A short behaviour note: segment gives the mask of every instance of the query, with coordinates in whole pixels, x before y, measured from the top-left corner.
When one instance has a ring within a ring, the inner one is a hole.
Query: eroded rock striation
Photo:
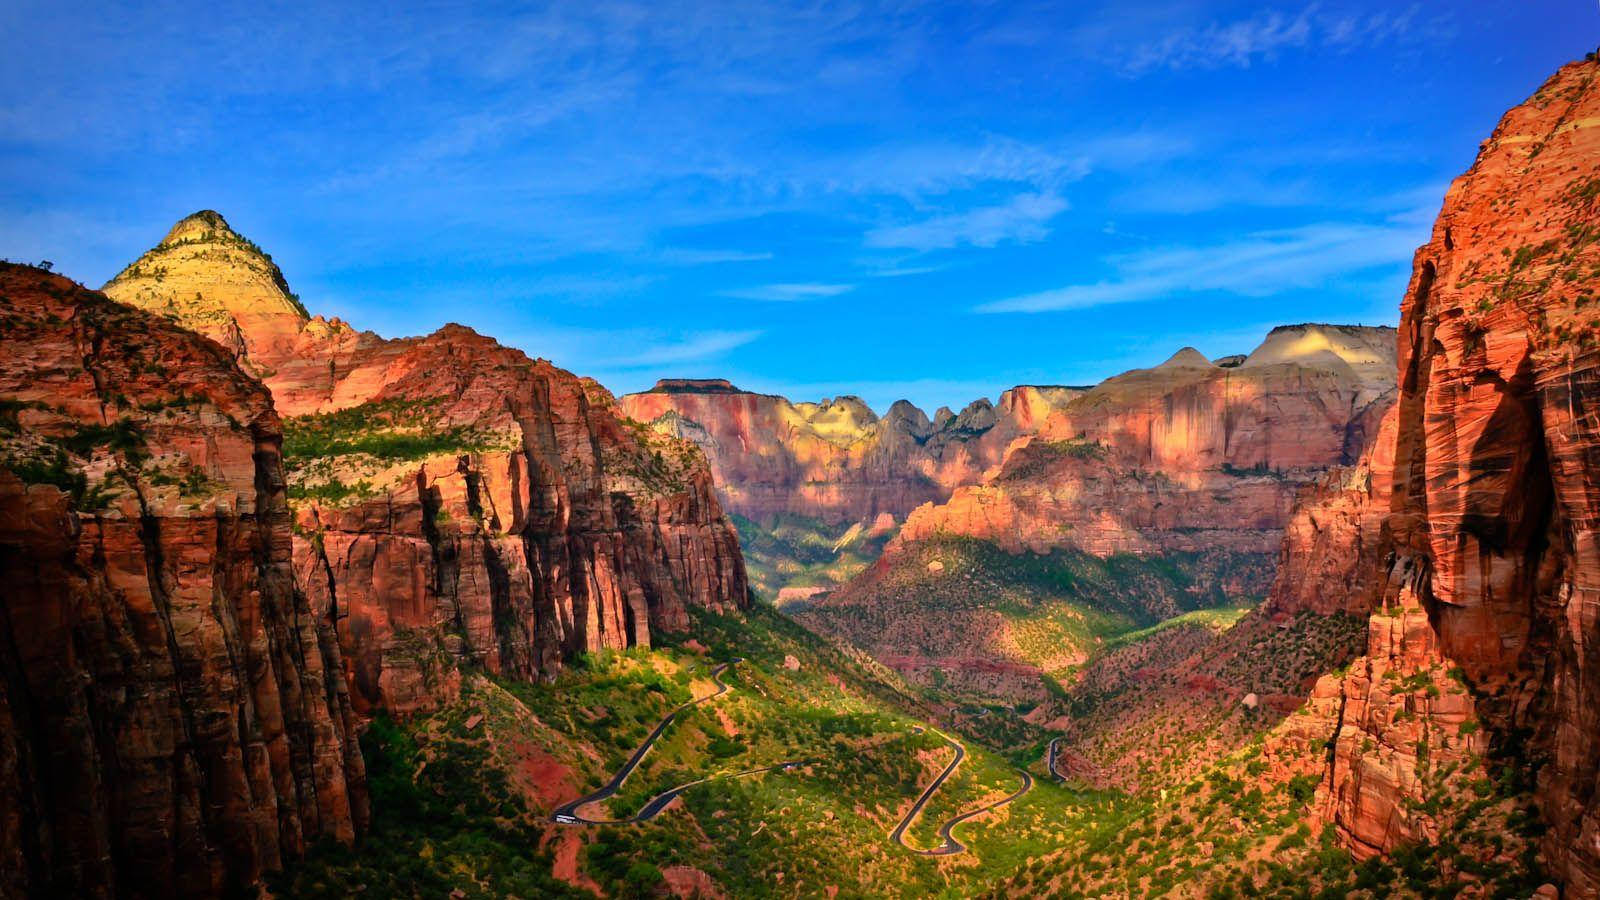
[[[899,520],[920,504],[943,501],[956,486],[977,482],[986,470],[998,463],[1013,440],[1031,431],[1053,410],[1082,391],[1067,387],[1020,386],[1002,394],[998,406],[983,398],[934,420],[907,400],[895,403],[881,418],[856,397],[844,396],[815,403],[794,403],[780,396],[741,391],[725,380],[670,379],[659,382],[651,391],[623,396],[619,402],[628,416],[699,444],[711,462],[720,495],[729,510],[758,521],[791,514],[835,522],[869,521],[885,513]]]
[[[295,589],[279,425],[268,392],[216,344],[37,269],[0,264],[0,636],[0,893],[9,896],[211,896],[238,891],[324,837],[350,842],[367,820],[364,773],[333,620]]]
[[[1224,548],[1237,552],[1271,553],[1291,515],[1296,489],[1321,477],[1331,467],[1356,461],[1393,398],[1393,329],[1353,326],[1301,325],[1275,328],[1255,351],[1234,367],[1219,367],[1188,347],[1158,366],[1121,374],[1076,397],[1046,416],[1030,440],[1020,441],[985,482],[956,490],[947,503],[922,507],[909,516],[896,541],[903,544],[950,534],[982,539],[1016,552],[1070,547],[1096,554],[1187,552]]]
[[[705,460],[693,447],[638,426],[619,414],[605,389],[460,327],[449,327],[376,361],[385,371],[383,387],[359,406],[302,422],[313,435],[328,427],[329,440],[309,446],[294,464],[306,494],[333,498],[306,501],[298,511],[297,575],[320,608],[336,609],[349,625],[341,631],[357,701],[405,712],[430,706],[454,693],[454,660],[470,659],[491,671],[533,678],[582,652],[650,645],[653,632],[688,628],[690,606],[732,610],[747,603],[748,589],[736,535],[719,508]],[[372,454],[390,435],[431,437],[416,459],[397,462]],[[346,433],[338,428],[352,413],[364,424]],[[364,377],[359,363],[348,377]]]
[[[1273,599],[1284,610],[1332,605],[1338,558],[1351,560],[1349,607],[1372,609],[1366,657],[1318,683],[1313,706],[1333,736],[1331,761],[1319,793],[1319,811],[1357,852],[1367,856],[1435,835],[1428,788],[1447,761],[1478,750],[1518,760],[1517,770],[1536,773],[1532,794],[1547,827],[1540,845],[1545,865],[1570,897],[1600,896],[1600,537],[1600,470],[1600,318],[1594,305],[1600,264],[1600,65],[1592,60],[1565,66],[1528,101],[1505,115],[1470,170],[1451,184],[1430,241],[1418,251],[1402,311],[1398,399],[1392,448],[1374,458],[1367,498],[1380,512],[1361,509],[1359,492],[1317,496],[1307,518],[1340,522],[1328,530],[1291,529],[1285,571]],[[1452,680],[1465,686],[1463,697],[1437,687]]]
[[[455,695],[460,660],[524,678],[548,672],[580,652],[648,645],[653,631],[684,629],[692,606],[731,609],[747,603],[748,587],[735,533],[713,493],[710,471],[695,447],[629,421],[602,387],[455,324],[422,338],[385,339],[335,320],[311,319],[290,293],[267,257],[210,211],[180,221],[166,239],[107,285],[107,293],[217,338],[264,380],[287,423],[290,491],[296,505],[294,555],[297,582],[318,612],[336,618],[355,704],[363,711],[382,705],[400,714],[433,707]]]

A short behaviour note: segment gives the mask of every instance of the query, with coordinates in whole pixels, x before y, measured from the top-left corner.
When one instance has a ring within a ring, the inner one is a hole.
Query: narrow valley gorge
[[[853,394],[808,401],[739,389],[733,377],[668,378],[623,395],[459,323],[395,339],[316,313],[269,254],[213,209],[190,214],[96,291],[42,265],[0,262],[0,897],[1315,897],[1600,897],[1600,60],[1567,63],[1502,119],[1448,190],[1389,326],[1284,321],[1240,347],[1179,348],[1163,362],[1082,385],[1022,385],[931,414],[903,399],[879,412]],[[829,284],[775,285],[823,297]]]

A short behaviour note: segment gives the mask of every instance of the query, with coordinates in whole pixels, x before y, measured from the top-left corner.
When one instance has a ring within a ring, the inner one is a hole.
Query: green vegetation
[[[359,480],[353,484],[348,484],[337,478],[330,479],[316,484],[291,483],[288,487],[288,497],[297,500],[308,500],[336,506],[351,500],[365,500],[377,495],[377,491],[368,480]]]
[[[484,740],[471,734],[449,713],[425,722],[401,726],[380,714],[361,738],[373,814],[371,830],[354,849],[328,841],[316,847],[305,860],[269,881],[275,895],[299,897],[447,897],[459,889],[468,897],[591,897],[554,877],[552,852],[540,847],[543,826],[511,784],[505,770],[496,766]]]
[[[1168,629],[1195,626],[1203,627],[1213,632],[1221,632],[1233,627],[1250,611],[1252,607],[1223,607],[1214,609],[1195,610],[1162,621],[1150,626],[1112,636],[1103,642],[1101,650],[1109,650],[1139,642]]]
[[[1002,481],[1024,481],[1033,480],[1045,475],[1064,459],[1089,460],[1103,460],[1110,449],[1100,442],[1081,437],[1054,441],[1033,440],[1014,454],[998,478]]]
[[[283,459],[292,472],[311,460],[360,454],[392,461],[409,461],[447,453],[464,453],[485,449],[491,444],[488,436],[466,426],[443,427],[434,422],[432,414],[439,401],[411,401],[388,400],[371,402],[333,412],[294,417],[284,421]]]
[[[378,717],[363,740],[376,816],[372,832],[355,849],[325,844],[270,885],[281,896],[498,896],[588,896],[565,875],[615,896],[659,896],[669,875],[692,866],[728,897],[811,896],[835,887],[840,896],[1241,896],[1312,897],[1447,896],[1472,880],[1488,883],[1487,895],[1525,895],[1536,870],[1523,848],[1536,820],[1512,799],[1527,788],[1514,772],[1428,769],[1430,784],[1470,785],[1471,790],[1442,792],[1428,814],[1484,818],[1482,826],[1461,825],[1452,844],[1407,846],[1385,861],[1356,864],[1308,814],[1321,771],[1293,767],[1299,750],[1258,737],[1236,737],[1233,752],[1137,795],[1063,787],[1040,778],[1032,791],[1004,809],[959,826],[969,854],[939,861],[891,846],[887,833],[952,752],[933,730],[916,731],[931,713],[906,686],[860,657],[821,641],[774,610],[759,606],[744,616],[695,611],[690,632],[664,635],[657,649],[592,654],[543,683],[466,674],[460,703],[402,724]],[[566,827],[547,823],[554,805],[601,785],[669,709],[711,690],[711,667],[740,656],[724,677],[732,691],[680,714],[609,807],[610,816],[626,816],[667,788],[703,779],[657,818],[635,826]],[[907,833],[913,846],[935,846],[942,821],[1016,791],[1019,764],[1042,776],[1043,744],[990,744],[967,736],[968,756]],[[1185,633],[1209,633],[1237,611],[1220,611],[1148,630],[1115,653]],[[968,707],[962,713],[975,723],[1008,718],[1013,709]],[[796,769],[733,779],[730,772],[796,760]],[[1504,854],[1484,855],[1496,829],[1508,831]],[[1284,630],[1308,641],[1310,622]]]
[[[912,544],[892,558],[892,568],[855,582],[846,593],[795,614],[809,626],[862,647],[935,658],[981,655],[1032,667],[1061,676],[1104,642],[1194,610],[1241,607],[1259,598],[1230,595],[1227,584],[1267,581],[1273,561],[1266,554],[1239,554],[1221,550],[1160,556],[1116,554],[1103,558],[1075,550],[1059,549],[1047,554],[1006,552],[988,542],[952,537]],[[1023,693],[975,694],[960,682],[934,693],[959,701],[987,696],[1022,697],[1037,690],[1037,677],[1029,676]],[[941,678],[959,677],[961,672],[943,671]]]
[[[731,515],[738,533],[752,588],[764,599],[774,602],[783,587],[819,587],[831,589],[843,584],[867,568],[881,553],[883,546],[893,537],[894,529],[876,533],[859,523],[829,523],[810,517],[786,515],[759,522],[737,515]]]

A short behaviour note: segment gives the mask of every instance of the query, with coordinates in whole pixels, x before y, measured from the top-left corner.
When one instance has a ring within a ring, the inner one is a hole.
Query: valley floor
[[[1451,856],[1430,847],[1390,864],[1355,865],[1307,816],[1317,778],[1296,771],[1291,759],[1306,751],[1263,727],[1189,776],[1172,769],[1165,784],[1110,791],[1051,776],[1048,747],[1055,733],[999,704],[948,709],[862,654],[820,640],[769,607],[736,617],[699,613],[693,634],[661,648],[591,656],[550,684],[526,684],[470,673],[459,704],[402,724],[379,717],[363,739],[373,795],[374,826],[356,849],[327,845],[275,881],[279,896],[518,896],[886,897],[1231,895],[1234,890],[1274,896],[1431,895],[1453,882]],[[626,823],[589,825],[556,822],[554,816]],[[1190,623],[1177,623],[1142,638],[1181,633]],[[1504,885],[1526,886],[1522,873],[1506,871]],[[632,761],[613,793],[601,790]]]

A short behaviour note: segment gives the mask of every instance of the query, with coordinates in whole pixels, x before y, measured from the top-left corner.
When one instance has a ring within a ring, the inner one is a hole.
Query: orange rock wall
[[[300,513],[295,552],[297,580],[318,610],[337,615],[353,692],[361,709],[383,706],[403,715],[453,697],[456,661],[469,659],[493,671],[526,677],[549,672],[579,652],[649,645],[654,631],[687,629],[690,606],[731,610],[747,604],[748,590],[736,535],[717,503],[704,460],[694,459],[679,484],[650,486],[627,474],[650,467],[650,452],[617,413],[611,397],[596,385],[455,325],[425,338],[383,342],[367,353],[345,358],[326,394],[338,406],[374,401],[443,402],[440,425],[466,424],[515,434],[518,448],[428,461],[376,498],[342,510],[310,504]]]
[[[1392,331],[1328,326],[1293,326],[1278,330],[1240,367],[1221,369],[1189,349],[1164,365],[1119,375],[1068,402],[1041,421],[1037,434],[1014,444],[1002,465],[980,484],[958,488],[946,503],[916,509],[889,548],[951,534],[988,540],[1014,552],[1072,546],[1098,555],[1225,549],[1268,554],[1279,545],[1281,531],[1290,521],[1298,488],[1321,478],[1329,467],[1354,461],[1392,400],[1391,380],[1373,377],[1320,350],[1302,359],[1271,351],[1331,335],[1347,338],[1378,356],[1387,350]]]
[[[215,344],[33,268],[0,265],[0,509],[0,849],[0,896],[213,896],[242,889],[325,836],[350,842],[366,821],[364,772],[332,622],[315,614],[294,587],[278,423],[268,393]],[[50,484],[21,461],[44,459],[57,447],[69,447],[88,480],[77,492]],[[190,486],[175,485],[172,473],[194,474]],[[96,430],[115,425],[117,438]]]
[[[1318,688],[1337,743],[1321,795],[1326,816],[1361,853],[1385,852],[1403,841],[1429,837],[1427,817],[1404,813],[1420,776],[1405,747],[1429,730],[1449,735],[1468,714],[1482,719],[1490,744],[1536,770],[1535,799],[1548,826],[1541,846],[1546,865],[1570,897],[1600,896],[1600,563],[1600,323],[1594,303],[1600,280],[1600,105],[1599,66],[1592,60],[1563,67],[1531,99],[1505,116],[1470,170],[1452,184],[1430,241],[1419,250],[1402,310],[1399,399],[1390,464],[1373,459],[1369,511],[1351,491],[1326,495],[1303,519],[1339,523],[1320,534],[1293,527],[1275,600],[1281,608],[1333,606],[1339,557],[1361,561],[1346,574],[1352,585],[1347,608],[1375,604],[1367,654],[1342,681],[1331,676]],[[1465,703],[1417,706],[1378,674],[1458,670],[1469,694]]]
[[[818,404],[794,404],[783,397],[745,392],[732,388],[705,390],[703,382],[679,382],[619,398],[624,413],[641,422],[675,421],[679,434],[701,445],[711,463],[720,496],[729,510],[762,522],[780,514],[808,516],[832,522],[865,521],[886,513],[898,519],[923,503],[943,501],[959,485],[974,483],[1001,460],[1008,446],[1073,389],[1021,387],[1003,394],[998,409],[985,400],[969,405],[962,413],[936,423],[907,401],[896,402],[881,419],[856,398],[843,397]]]

